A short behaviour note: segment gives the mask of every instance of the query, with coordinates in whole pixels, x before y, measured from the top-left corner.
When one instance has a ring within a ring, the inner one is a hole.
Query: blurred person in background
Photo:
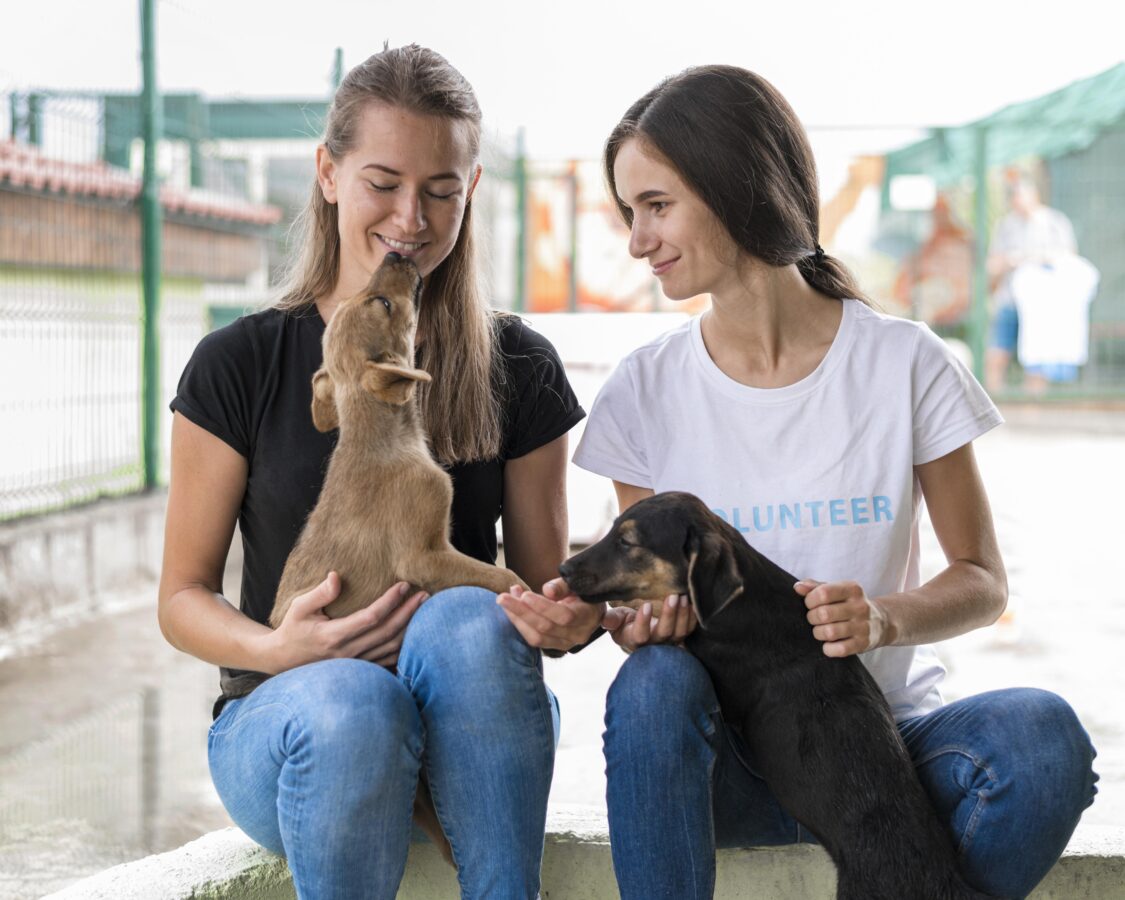
[[[1006,575],[971,441],[1002,422],[998,411],[966,368],[925,325],[875,312],[847,269],[818,245],[818,178],[807,137],[790,105],[766,80],[741,68],[708,65],[666,79],[630,107],[607,141],[604,160],[607,183],[630,232],[629,251],[650,264],[670,300],[710,293],[710,311],[628,355],[598,394],[575,459],[576,464],[613,479],[621,510],[658,491],[693,492],[784,569],[797,574],[793,602],[804,600],[810,630],[829,658],[859,654],[882,689],[938,817],[946,826],[966,879],[981,891],[1005,898],[1025,897],[1057,861],[1094,793],[1093,746],[1069,705],[1054,693],[1028,689],[1001,690],[945,704],[938,688],[945,671],[931,644],[995,622],[1006,604]],[[657,618],[649,607],[609,610],[602,623],[629,654],[607,695],[605,747],[610,838],[615,871],[624,900],[710,898],[715,885],[715,848],[815,841],[775,800],[742,740],[725,725],[706,669],[678,644],[696,625],[686,598],[669,597]],[[921,584],[918,527],[923,499],[948,562],[943,571]]]
[[[557,705],[543,683],[540,648],[564,650],[589,638],[602,612],[576,600],[536,598],[566,613],[563,624],[528,620],[527,604],[510,597],[509,613],[483,588],[455,588],[428,598],[400,583],[359,613],[331,620],[322,612],[341,587],[331,559],[324,560],[325,581],[295,600],[276,631],[266,625],[287,556],[319,494],[337,433],[320,434],[311,423],[311,378],[322,362],[321,337],[338,303],[363,289],[388,251],[413,259],[424,279],[418,326],[418,364],[434,376],[419,402],[435,456],[451,473],[454,485],[452,540],[460,551],[494,563],[497,519],[502,515],[507,564],[532,585],[553,577],[568,548],[565,496],[566,433],[583,415],[552,346],[517,319],[490,311],[477,287],[470,204],[480,175],[480,111],[470,85],[443,57],[414,45],[380,52],[347,73],[329,111],[299,257],[280,303],[204,337],[185,369],[174,401],[171,474],[159,608],[161,631],[175,647],[221,667],[221,689],[209,738],[209,764],[217,792],[234,821],[259,844],[287,857],[298,895],[303,898],[393,898],[405,868],[419,773],[425,776],[466,897],[536,898],[558,722]],[[245,551],[239,609],[222,597],[222,575],[236,522]]]
[[[1021,320],[1016,288],[1020,270],[1026,267],[1052,267],[1076,256],[1077,247],[1073,226],[1065,214],[1042,203],[1038,188],[1029,175],[1011,171],[1007,176],[1005,190],[1009,211],[998,221],[993,233],[986,265],[993,292],[994,308],[992,328],[985,360],[985,383],[990,392],[1003,389],[1007,381],[1011,362],[1021,348],[1020,329]],[[1032,392],[1041,392],[1049,382],[1074,381],[1078,374],[1078,365],[1068,359],[1038,364],[1030,359],[1025,341],[1020,359],[1024,367],[1024,388]],[[1066,285],[1058,284],[1054,290],[1061,295],[1054,306],[1066,316],[1064,324],[1079,322],[1063,305],[1067,299]],[[1076,313],[1084,319],[1087,299]]]

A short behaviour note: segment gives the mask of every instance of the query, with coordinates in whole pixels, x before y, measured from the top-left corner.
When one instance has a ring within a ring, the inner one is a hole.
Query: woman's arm
[[[504,498],[502,518],[505,564],[532,586],[541,585],[558,576],[558,567],[568,555],[568,519],[566,503],[567,436],[563,435],[521,457],[507,461],[504,468]]]
[[[329,620],[321,609],[339,594],[339,578],[332,573],[321,585],[297,599],[277,632],[249,618],[222,597],[222,574],[247,480],[247,460],[224,442],[178,413],[173,416],[171,470],[158,613],[161,632],[174,647],[206,661],[219,665],[273,674],[316,659],[343,656],[364,658],[387,665],[397,659],[397,642],[406,622],[421,601],[420,595],[406,599],[398,585],[366,609],[341,619]]]
[[[947,639],[995,622],[1007,603],[1007,580],[997,541],[989,504],[970,443],[944,456],[915,468],[936,535],[949,563],[945,569],[925,584],[914,590],[868,599],[861,586],[852,582],[821,584],[810,581],[798,582],[797,591],[804,595],[815,637],[824,642],[826,656],[846,656],[880,646],[924,644]]]
[[[501,594],[498,601],[516,628],[531,646],[549,650],[566,650],[588,641],[600,622],[603,606],[585,603],[565,589],[558,575],[558,566],[568,557],[569,545],[566,495],[567,439],[566,434],[506,464],[504,476],[504,508],[502,517],[505,563],[531,585],[543,585],[544,595],[523,591]]]
[[[267,667],[268,627],[251,621],[222,596],[222,576],[249,470],[245,458],[219,439],[177,412],[173,417],[170,481],[166,517],[163,560],[158,601],[158,619],[163,636],[176,648],[214,664],[264,671]]]
[[[627,509],[641,500],[654,495],[654,490],[640,487],[615,480],[613,484],[617,496],[619,513],[623,513]]]

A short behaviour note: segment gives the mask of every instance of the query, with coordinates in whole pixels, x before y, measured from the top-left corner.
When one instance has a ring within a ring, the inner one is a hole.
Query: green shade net
[[[1049,160],[1089,147],[1101,133],[1122,123],[1125,118],[1125,62],[1109,70],[1034,99],[1010,105],[984,118],[959,127],[935,129],[930,137],[887,154],[882,189],[883,208],[889,208],[889,184],[898,175],[929,175],[941,187],[949,186],[976,171],[977,135],[981,129],[987,129],[986,162],[988,167],[1003,166],[1031,156]]]

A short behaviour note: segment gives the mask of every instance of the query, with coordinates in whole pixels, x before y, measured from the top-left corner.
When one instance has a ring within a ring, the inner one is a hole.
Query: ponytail
[[[797,269],[808,284],[820,293],[836,299],[854,298],[870,305],[870,300],[861,290],[852,272],[840,261],[829,255],[817,244],[815,251],[796,260]]]

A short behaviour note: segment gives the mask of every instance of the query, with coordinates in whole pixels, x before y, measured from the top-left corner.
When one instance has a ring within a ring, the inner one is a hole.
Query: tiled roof
[[[101,162],[80,163],[50,158],[44,155],[39,148],[9,140],[0,141],[0,188],[6,184],[38,191],[108,199],[134,199],[141,191],[141,181],[127,171]],[[268,225],[280,220],[283,212],[278,207],[249,201],[196,188],[186,190],[165,185],[160,188],[161,203],[165,210],[208,218]]]

